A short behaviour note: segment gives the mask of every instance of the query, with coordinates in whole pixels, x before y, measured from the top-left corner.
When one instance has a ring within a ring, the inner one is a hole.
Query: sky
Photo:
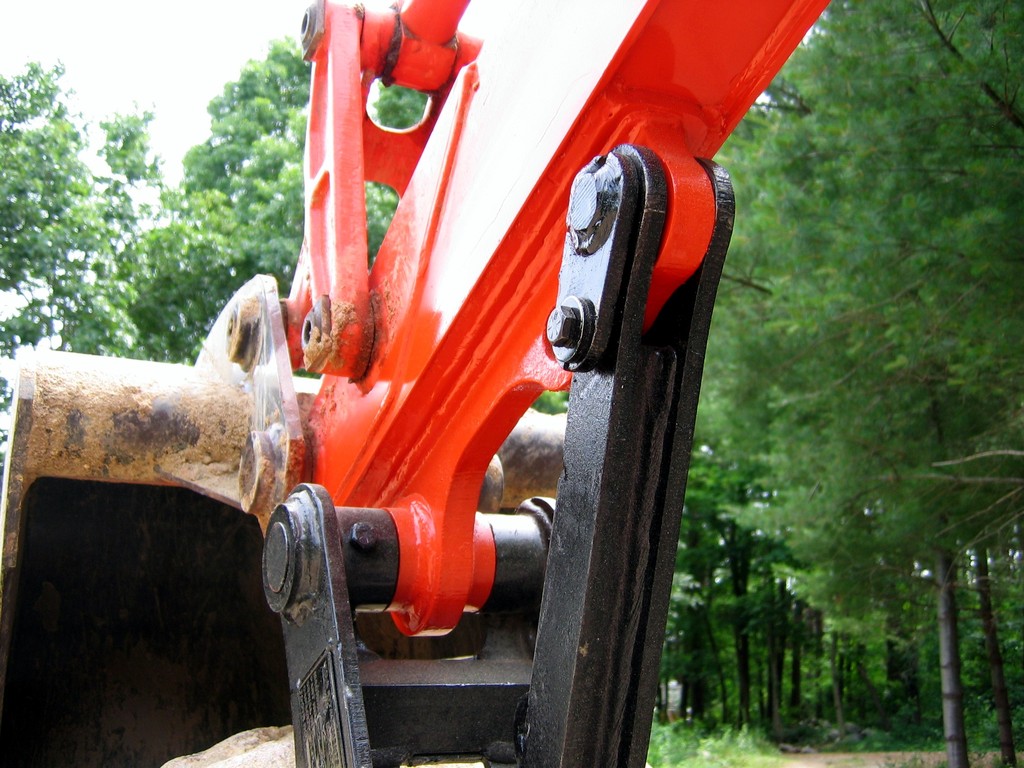
[[[205,140],[210,132],[206,104],[230,81],[236,79],[247,60],[263,58],[272,40],[290,36],[296,38],[308,0],[176,0],[161,2],[133,0],[0,0],[0,75],[9,77],[21,71],[29,60],[49,66],[61,62],[65,66],[64,87],[76,92],[70,105],[92,124],[113,114],[149,110],[156,114],[149,130],[154,151],[163,158],[163,172],[169,182],[181,179],[181,158],[190,147]]]
[[[264,57],[272,40],[289,36],[296,37],[307,0],[177,0],[161,3],[132,0],[4,0],[0,5],[0,74],[9,77],[22,70],[28,61],[38,61],[47,66],[62,62],[65,68],[64,86],[75,91],[71,106],[92,124],[115,113],[150,109],[156,115],[150,131],[153,149],[164,158],[163,170],[171,182],[180,179],[180,161],[186,150],[207,137],[210,128],[205,106],[229,80],[235,79],[247,61]]]

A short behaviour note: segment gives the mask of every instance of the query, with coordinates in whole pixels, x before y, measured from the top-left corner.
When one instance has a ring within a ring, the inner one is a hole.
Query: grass
[[[745,729],[739,731],[728,729],[710,734],[698,728],[681,723],[664,725],[656,723],[653,728],[648,756],[648,761],[652,768],[779,768],[784,762],[776,747],[758,733]]]

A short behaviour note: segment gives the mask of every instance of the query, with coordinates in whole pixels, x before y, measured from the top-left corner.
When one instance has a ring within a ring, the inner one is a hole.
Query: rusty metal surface
[[[105,358],[52,352],[37,355],[21,365],[15,387],[10,448],[6,460],[0,518],[3,539],[0,557],[0,694],[3,690],[19,590],[19,578],[26,513],[24,501],[38,477],[186,486],[218,499],[238,506],[237,476],[239,456],[249,429],[250,402],[238,389],[187,366]],[[89,522],[71,520],[66,535],[73,536]]]
[[[250,406],[242,391],[188,366],[52,352],[40,354],[20,369],[14,418],[14,436],[9,469],[9,496],[27,488],[35,478],[42,476],[156,484],[175,484],[193,488],[226,503],[239,504],[236,483],[239,456],[248,433]],[[18,504],[16,495],[7,500],[8,509]]]
[[[563,451],[565,436],[566,414],[549,415],[530,409],[524,415],[502,445],[498,453],[503,470],[504,483],[500,507],[512,510],[525,500],[536,496],[547,497],[557,497],[557,484],[563,468]]]
[[[262,538],[255,520],[235,509],[180,488],[46,479],[34,482],[25,499],[19,600],[16,606],[0,734],[0,762],[6,766],[156,766],[173,757],[203,749],[241,730],[289,722],[284,653],[277,620],[265,604],[259,579]]]
[[[272,510],[297,484],[305,479],[308,471],[304,421],[289,358],[284,320],[276,283],[271,276],[257,275],[236,292],[215,321],[196,363],[196,370],[243,393],[252,404],[245,446],[238,451],[242,456],[235,493],[242,509],[256,516],[264,530]]]

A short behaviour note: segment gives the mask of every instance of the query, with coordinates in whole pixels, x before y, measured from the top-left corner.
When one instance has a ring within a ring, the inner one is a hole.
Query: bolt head
[[[569,209],[567,217],[567,223],[573,230],[585,230],[597,223],[599,212],[598,189],[594,174],[585,171],[576,177],[571,188]]]
[[[301,337],[301,345],[304,351],[314,339],[329,336],[331,332],[331,304],[329,296],[323,294],[313,304],[309,312],[304,320]],[[315,330],[319,334],[314,334]]]
[[[372,524],[368,522],[357,522],[351,528],[349,534],[349,539],[352,545],[358,550],[362,552],[370,552],[376,548],[378,541],[377,533]]]
[[[584,257],[596,253],[605,243],[613,228],[621,199],[622,170],[618,162],[607,156],[598,156],[574,178],[571,190],[568,213],[566,221],[571,244],[576,254]]]
[[[243,449],[238,472],[238,483],[241,506],[247,512],[257,514],[271,507],[275,487],[278,458],[273,437],[266,431],[252,431]]]
[[[312,600],[320,582],[322,572],[321,549],[314,531],[320,503],[308,486],[300,486],[284,502],[276,506],[270,518],[264,542],[262,565],[262,577],[264,594],[271,609],[290,622],[301,626],[309,616],[312,608]]]
[[[291,569],[291,564],[293,553],[291,534],[284,522],[278,520],[269,527],[264,543],[263,560],[263,570],[266,587],[275,594],[279,594],[284,587]]]
[[[581,315],[575,307],[563,305],[555,308],[549,315],[546,328],[548,341],[554,347],[572,347],[578,344],[581,337],[583,324]]]
[[[559,304],[550,314],[547,323],[546,334],[555,358],[565,366],[567,370],[576,370],[581,361],[586,358],[592,345],[594,332],[594,308],[591,300],[573,295],[568,295],[560,299]]]
[[[242,367],[243,371],[250,372],[255,366],[259,357],[261,337],[261,308],[259,300],[256,296],[248,296],[235,301],[227,325],[227,350],[228,358]]]

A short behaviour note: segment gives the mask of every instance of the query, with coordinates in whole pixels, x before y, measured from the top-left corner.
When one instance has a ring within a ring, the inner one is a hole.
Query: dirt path
[[[783,755],[783,768],[896,768],[900,766],[913,766],[913,768],[930,768],[944,762],[946,757],[945,752],[878,752],[876,753],[833,753],[789,754]]]

